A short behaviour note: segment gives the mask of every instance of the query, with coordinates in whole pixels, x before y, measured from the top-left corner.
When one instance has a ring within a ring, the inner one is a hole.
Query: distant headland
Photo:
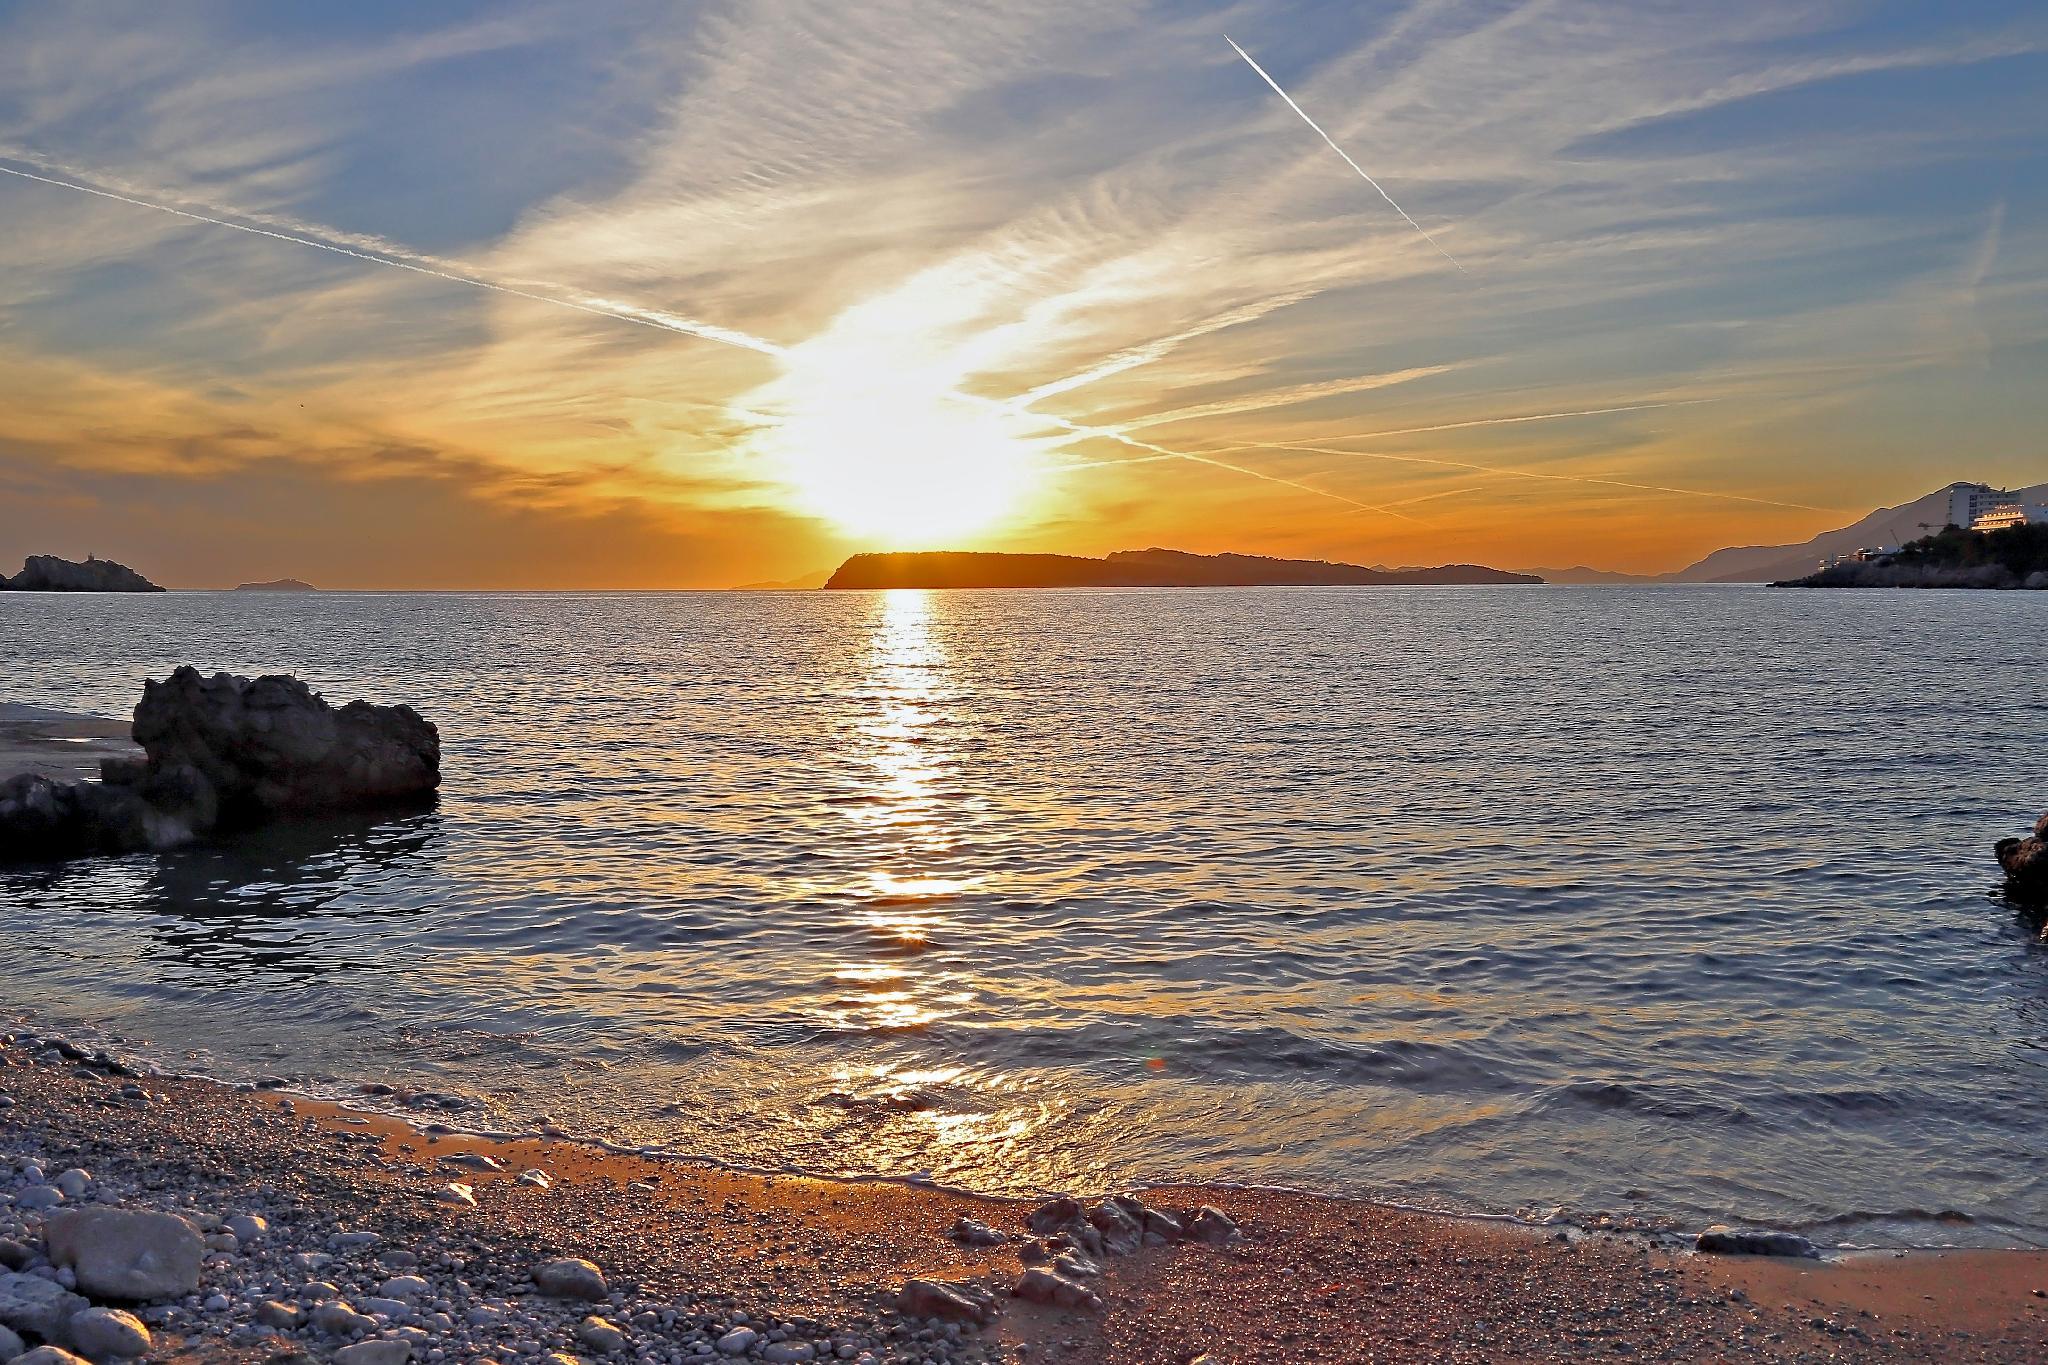
[[[1465,563],[1428,568],[1383,569],[1314,560],[1295,560],[1237,554],[1206,555],[1157,548],[1113,553],[1102,559],[1060,555],[980,552],[910,552],[858,554],[848,559],[824,585],[829,589],[924,588],[1349,586],[1541,584],[1542,578]]]
[[[1868,549],[1834,560],[1808,576],[1774,583],[1777,587],[1862,587],[2016,589],[2048,590],[2048,523],[2022,521],[1989,529],[1965,529],[1954,525],[1895,549]]]
[[[274,580],[240,584],[232,591],[239,592],[294,593],[319,592],[313,585],[293,578],[281,578]]]
[[[26,558],[22,571],[10,578],[0,578],[0,587],[10,591],[70,592],[161,592],[166,590],[125,565],[91,556],[81,563],[47,555],[33,555]]]

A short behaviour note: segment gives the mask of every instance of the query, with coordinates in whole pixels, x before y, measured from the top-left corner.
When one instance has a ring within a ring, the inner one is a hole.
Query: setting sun
[[[824,374],[816,364],[794,368],[774,385],[769,417],[755,439],[797,510],[823,519],[844,532],[893,548],[933,548],[988,528],[1022,511],[1036,483],[1038,456],[1027,437],[1031,419],[997,408],[976,405],[921,376],[906,377],[858,367]]]

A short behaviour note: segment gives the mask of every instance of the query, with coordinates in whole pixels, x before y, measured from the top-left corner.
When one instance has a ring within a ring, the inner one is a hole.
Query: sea
[[[2003,898],[1990,846],[2048,808],[2048,618],[2038,593],[1796,590],[1718,586],[602,594],[0,594],[0,701],[118,716],[171,667],[296,673],[332,699],[409,703],[441,728],[445,780],[433,810],[269,830],[215,847],[0,871],[0,1015],[111,1040],[175,1069],[343,1096],[372,1081],[402,1092],[379,1103],[476,1129],[571,1133],[751,1168],[901,1178],[1017,1195],[1192,1181],[1282,1186],[1456,1212],[1689,1229],[1724,1220],[1791,1228],[1833,1245],[2048,1244],[2048,956],[2037,922]]]

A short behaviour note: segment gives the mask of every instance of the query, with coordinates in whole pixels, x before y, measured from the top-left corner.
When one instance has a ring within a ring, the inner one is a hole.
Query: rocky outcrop
[[[134,714],[133,735],[146,757],[104,761],[101,783],[60,783],[29,774],[0,783],[0,860],[42,859],[172,848],[215,831],[279,820],[404,802],[428,797],[440,782],[438,730],[406,706],[374,706],[358,700],[336,710],[297,678],[276,674],[252,679],[221,673],[206,677],[187,665],[162,681],[149,681]]]
[[[72,562],[53,556],[28,556],[21,572],[10,578],[0,579],[0,586],[13,591],[101,592],[160,592],[165,590],[121,563],[89,557],[85,562]]]
[[[2003,839],[1995,845],[1995,854],[2006,877],[2006,890],[2016,900],[2048,904],[2048,814],[2044,814],[2036,823],[2033,834],[2029,837]]]

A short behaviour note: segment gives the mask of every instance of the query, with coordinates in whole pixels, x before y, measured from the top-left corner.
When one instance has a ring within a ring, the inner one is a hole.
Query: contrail
[[[1386,200],[1407,223],[1462,273],[1468,273],[1462,265],[1393,199],[1391,195],[1344,150],[1248,53],[1225,34],[1225,40],[1233,49],[1287,104],[1305,122],[1362,178]]]
[[[1843,510],[1724,492],[1647,484],[1605,478],[1547,473],[1512,467],[1491,466],[1470,462],[1374,451],[1349,451],[1328,447],[1283,443],[1249,443],[1244,449],[1279,450],[1374,459],[1427,465],[1548,481],[1568,482],[1697,497],[1732,500],[1755,504],[1799,510],[1834,512]]]
[[[299,232],[287,232],[208,215],[68,180],[0,165],[0,173],[186,219],[190,221],[290,243],[443,280],[589,314],[699,338],[776,357],[786,355],[786,349],[776,343],[735,330],[587,295],[582,300],[536,292],[420,262],[425,258],[405,259],[395,254],[367,250]]]
[[[1578,410],[1485,418],[1398,429],[1389,429],[1324,437],[1325,440],[1360,440],[1402,435],[1431,433],[1487,426],[1537,422],[1693,405],[1721,401],[1713,398],[1651,402]]]

